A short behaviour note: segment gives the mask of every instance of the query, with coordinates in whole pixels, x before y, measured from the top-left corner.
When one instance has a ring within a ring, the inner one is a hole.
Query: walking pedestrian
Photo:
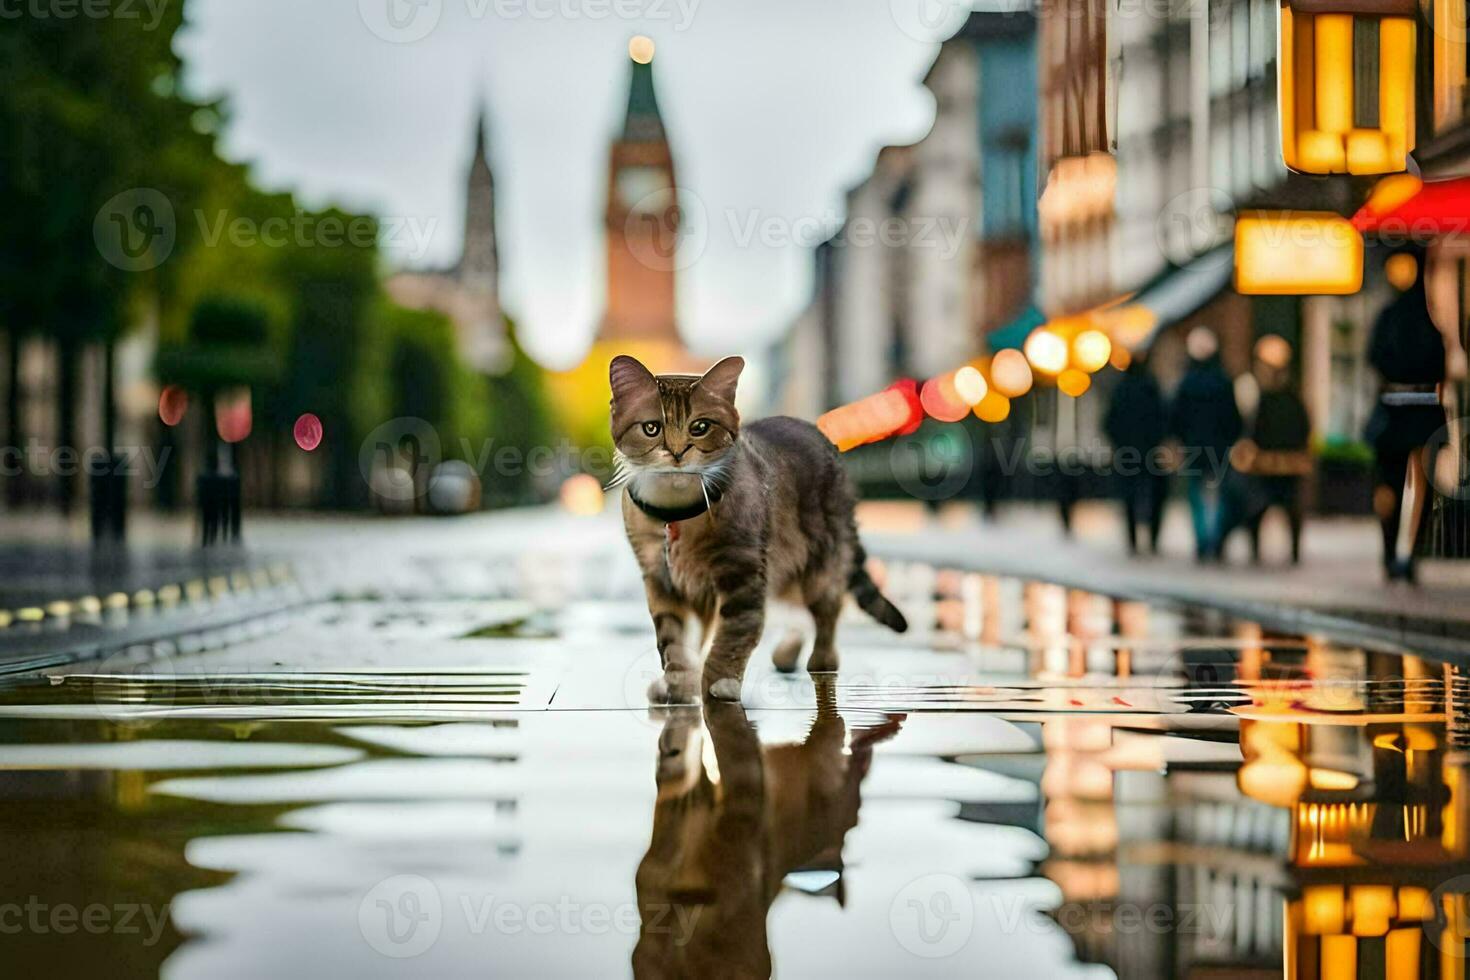
[[[1180,441],[1183,451],[1183,466],[1196,543],[1196,558],[1201,562],[1217,560],[1220,554],[1223,517],[1221,483],[1228,469],[1229,452],[1242,432],[1242,422],[1232,384],[1220,363],[1217,336],[1207,326],[1192,329],[1186,339],[1186,350],[1190,359],[1190,365],[1175,394],[1170,411],[1169,433]]]
[[[1149,550],[1157,555],[1164,506],[1168,490],[1168,473],[1162,468],[1159,451],[1167,434],[1168,412],[1160,386],[1141,355],[1132,360],[1115,387],[1103,423],[1104,431],[1112,445],[1115,486],[1121,500],[1127,544],[1131,555],[1139,552],[1138,532],[1139,526],[1147,528]]]
[[[1265,516],[1272,508],[1281,508],[1288,518],[1292,564],[1299,564],[1303,514],[1300,485],[1313,466],[1309,450],[1311,423],[1305,404],[1290,385],[1291,346],[1284,338],[1268,334],[1256,344],[1253,370],[1260,393],[1244,439],[1238,444],[1232,457],[1243,477],[1242,500],[1236,505],[1250,536],[1252,561],[1260,563],[1260,530]],[[1226,537],[1234,520],[1227,520]]]
[[[1382,524],[1384,573],[1389,580],[1415,581],[1415,548],[1425,500],[1429,494],[1427,444],[1447,423],[1439,389],[1449,374],[1462,375],[1465,355],[1454,333],[1440,330],[1431,316],[1425,278],[1425,250],[1411,244],[1394,250],[1385,264],[1388,280],[1400,292],[1378,316],[1369,342],[1368,359],[1381,378],[1380,397],[1365,429],[1365,439],[1374,447],[1376,474],[1374,509]]]

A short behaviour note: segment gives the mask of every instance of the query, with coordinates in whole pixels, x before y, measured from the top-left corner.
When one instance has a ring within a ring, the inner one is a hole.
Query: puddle
[[[741,705],[650,710],[641,698],[647,642],[625,600],[577,599],[554,617],[505,602],[332,602],[304,612],[286,633],[0,685],[0,827],[8,846],[0,908],[0,953],[17,974],[162,977],[765,976],[1240,977],[1463,977],[1470,889],[1470,678],[1431,660],[1286,635],[1192,611],[1157,609],[1042,585],[906,568],[889,571],[921,629],[898,640],[859,620],[843,624],[843,670],[837,683],[777,675],[756,660]]]

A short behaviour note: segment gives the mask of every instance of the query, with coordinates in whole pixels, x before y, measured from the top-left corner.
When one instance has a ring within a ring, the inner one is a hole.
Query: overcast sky
[[[680,309],[685,337],[708,354],[758,350],[788,324],[810,289],[809,244],[840,221],[844,190],[867,173],[879,145],[921,138],[932,120],[934,103],[919,81],[937,50],[929,23],[963,15],[938,0],[195,0],[190,0],[190,26],[180,40],[192,94],[227,96],[232,117],[223,145],[228,157],[251,162],[259,183],[297,191],[310,206],[335,203],[384,215],[405,231],[388,244],[396,261],[421,265],[452,262],[458,255],[464,181],[477,98],[488,101],[500,225],[504,304],[520,320],[522,341],[539,360],[556,367],[579,361],[601,312],[604,286],[602,229],[607,149],[627,97],[627,40],[639,32],[654,37],[660,102],[672,138],[680,186],[695,195],[708,241],[681,278]],[[408,232],[414,228],[433,231],[424,250]]]

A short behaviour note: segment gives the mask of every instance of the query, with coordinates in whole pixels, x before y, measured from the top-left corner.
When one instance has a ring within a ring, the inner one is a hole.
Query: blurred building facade
[[[928,377],[983,353],[987,334],[1011,320],[1030,301],[1035,268],[1036,182],[1035,17],[1026,11],[1013,13],[976,12],[940,49],[921,82],[935,99],[935,118],[926,136],[912,145],[883,147],[869,175],[847,193],[847,219],[837,235],[815,251],[812,298],[773,352],[775,405],[811,417],[828,407],[868,395],[901,376]]]
[[[898,378],[929,379],[1002,347],[1019,347],[1036,324],[1096,317],[1125,357],[1144,353],[1168,393],[1188,366],[1182,338],[1197,325],[1219,334],[1224,367],[1233,377],[1248,373],[1256,339],[1278,333],[1296,348],[1295,380],[1310,411],[1316,444],[1358,446],[1377,383],[1363,356],[1371,323],[1389,296],[1381,268],[1370,260],[1362,292],[1352,296],[1242,296],[1232,288],[1234,220],[1246,208],[1306,208],[1350,214],[1357,199],[1343,183],[1289,175],[1282,159],[1278,90],[1278,5],[1270,0],[1219,0],[1139,5],[1066,0],[1027,11],[975,13],[940,47],[923,83],[935,97],[935,119],[924,140],[880,151],[870,175],[851,191],[843,230],[817,253],[812,299],[774,352],[773,395],[780,408],[809,416],[880,390]],[[1455,135],[1464,114],[1465,58],[1443,53],[1448,43],[1426,26],[1421,46],[1439,51],[1439,69],[1420,61],[1424,166],[1454,173],[1470,141]],[[1106,449],[1099,422],[1115,374],[1104,369],[1081,398],[1063,394],[1042,374],[1025,410],[1033,451]],[[948,251],[916,248],[916,230],[923,221],[965,226],[959,247]],[[858,248],[858,233],[888,220],[907,234]]]
[[[435,270],[404,270],[389,276],[384,284],[387,294],[396,304],[411,309],[432,310],[446,314],[454,324],[462,358],[472,367],[486,374],[498,374],[508,366],[511,350],[502,317],[499,293],[499,252],[496,225],[495,181],[489,159],[487,109],[480,107],[475,126],[472,155],[466,178],[462,248],[459,260],[451,267]]]

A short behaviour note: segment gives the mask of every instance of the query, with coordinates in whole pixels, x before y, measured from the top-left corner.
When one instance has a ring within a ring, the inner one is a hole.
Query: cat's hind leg
[[[804,645],[805,639],[803,632],[798,628],[793,626],[787,632],[772,652],[773,665],[778,672],[785,673],[790,673],[795,671]]]
[[[843,597],[839,594],[821,596],[810,603],[809,608],[816,625],[816,632],[813,650],[808,662],[808,672],[813,673],[829,673],[838,671],[838,656],[835,644],[837,621],[842,608]]]

